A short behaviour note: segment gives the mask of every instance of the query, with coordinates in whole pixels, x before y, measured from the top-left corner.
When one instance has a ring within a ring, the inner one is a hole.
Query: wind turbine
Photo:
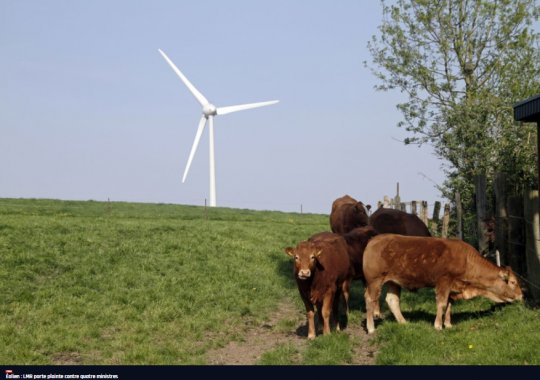
[[[158,49],[159,52],[186,86],[192,94],[202,106],[202,114],[188,160],[183,176],[182,181],[184,183],[201,137],[207,122],[209,126],[209,155],[210,177],[210,207],[216,207],[216,191],[215,168],[214,139],[213,118],[217,115],[223,115],[234,112],[271,105],[280,102],[277,100],[223,107],[217,107],[208,101],[193,85],[183,74],[178,68],[161,49]]]

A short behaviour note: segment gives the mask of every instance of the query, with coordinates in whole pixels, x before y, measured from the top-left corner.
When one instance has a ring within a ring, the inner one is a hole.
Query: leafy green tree
[[[540,56],[538,48],[539,36],[532,28],[540,13],[540,7],[532,0],[499,0],[495,1],[475,0],[397,0],[388,4],[382,0],[383,20],[379,27],[380,33],[367,44],[374,62],[369,66],[380,81],[379,90],[399,90],[406,95],[406,101],[397,105],[404,118],[398,125],[411,133],[405,140],[405,144],[431,144],[439,158],[443,159],[447,180],[441,189],[450,199],[455,191],[461,191],[465,209],[471,210],[473,205],[474,177],[481,174],[487,176],[489,186],[496,171],[507,171],[510,182],[518,188],[533,184],[536,179],[536,129],[532,126],[516,126],[513,120],[512,103],[540,92]]]

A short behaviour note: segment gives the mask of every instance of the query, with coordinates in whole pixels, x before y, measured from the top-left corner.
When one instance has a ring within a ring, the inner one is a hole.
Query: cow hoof
[[[437,331],[441,331],[443,329],[442,326],[436,325],[434,327]]]
[[[447,329],[449,329],[453,327],[453,325],[451,324],[446,324],[443,326]]]
[[[314,340],[316,336],[314,335],[308,335],[308,340]]]

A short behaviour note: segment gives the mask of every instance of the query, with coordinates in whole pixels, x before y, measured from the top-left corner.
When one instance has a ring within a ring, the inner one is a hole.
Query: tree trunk
[[[483,256],[487,256],[489,253],[489,245],[487,237],[487,228],[486,224],[487,216],[486,184],[486,175],[477,175],[475,178],[475,194],[476,204],[477,224],[477,228],[478,250]]]
[[[500,254],[502,265],[506,265],[509,263],[508,256],[508,218],[506,192],[506,176],[502,173],[496,173],[494,184],[495,200],[495,232],[496,236],[495,241],[495,245]]]
[[[525,241],[524,226],[523,203],[523,196],[514,196],[508,198],[507,206],[508,214],[508,248],[509,246],[508,255],[508,263],[517,273],[524,274]]]

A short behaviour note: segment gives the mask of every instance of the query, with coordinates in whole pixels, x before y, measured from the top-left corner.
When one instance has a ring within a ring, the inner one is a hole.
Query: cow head
[[[523,299],[523,294],[517,278],[510,267],[507,267],[499,269],[497,277],[494,282],[492,287],[490,293],[492,293],[490,299],[497,302],[511,302]]]
[[[284,252],[295,260],[295,275],[301,280],[305,280],[311,277],[316,266],[320,265],[318,261],[322,254],[322,252],[317,246],[310,242],[302,242],[295,248],[287,247]]]
[[[364,205],[361,201],[359,201],[354,204],[350,210],[353,213],[349,216],[354,219],[354,223],[356,227],[367,226],[369,223],[369,219],[368,214]]]

